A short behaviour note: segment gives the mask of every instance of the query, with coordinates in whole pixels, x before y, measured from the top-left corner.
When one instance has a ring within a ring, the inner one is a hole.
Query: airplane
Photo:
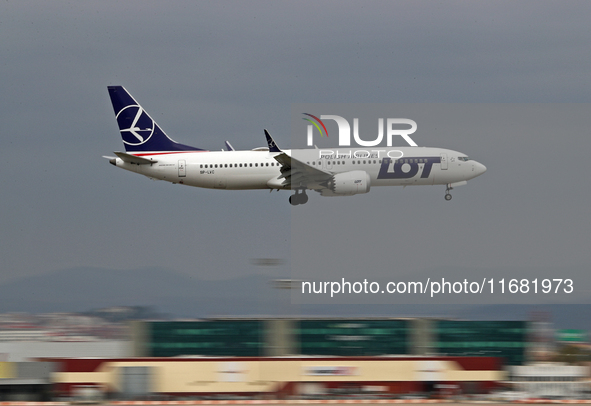
[[[294,190],[288,200],[293,206],[308,203],[307,190],[314,190],[322,196],[349,196],[368,193],[373,186],[446,185],[445,200],[451,200],[451,190],[484,173],[487,168],[482,164],[469,158],[463,153],[447,149],[411,146],[359,151],[353,149],[323,150],[318,148],[285,150],[280,149],[268,131],[264,130],[268,147],[237,151],[226,141],[227,151],[210,151],[175,142],[164,132],[123,86],[109,86],[108,90],[126,152],[114,152],[116,157],[105,156],[113,166],[141,174],[151,179],[162,180],[177,184],[214,189],[237,190],[263,189],[268,190]]]

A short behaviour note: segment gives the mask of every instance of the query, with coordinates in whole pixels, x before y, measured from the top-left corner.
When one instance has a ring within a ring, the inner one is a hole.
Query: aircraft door
[[[186,177],[186,161],[184,160],[179,160],[178,163],[178,176],[181,177]]]
[[[329,159],[325,159],[324,162],[324,166],[326,170],[332,170],[333,164],[332,166],[332,161]]]
[[[442,153],[441,156],[441,168],[442,170],[446,170],[448,169],[448,165],[447,154]]]

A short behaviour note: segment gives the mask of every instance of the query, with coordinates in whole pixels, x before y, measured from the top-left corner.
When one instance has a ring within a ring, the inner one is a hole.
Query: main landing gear
[[[289,198],[289,202],[294,206],[307,203],[308,199],[305,189],[301,189],[303,190],[296,190],[295,194],[291,195]]]
[[[449,201],[450,200],[452,199],[452,195],[450,193],[451,190],[453,189],[450,184],[447,184],[446,192],[445,196],[445,200]]]

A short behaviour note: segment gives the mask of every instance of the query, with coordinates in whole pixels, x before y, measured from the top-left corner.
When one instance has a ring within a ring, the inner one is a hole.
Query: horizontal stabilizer
[[[122,152],[114,152],[117,156],[125,162],[139,165],[146,164],[152,164],[158,162],[157,160],[149,159]]]

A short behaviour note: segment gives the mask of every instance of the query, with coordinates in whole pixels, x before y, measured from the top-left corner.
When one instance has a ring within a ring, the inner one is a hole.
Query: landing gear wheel
[[[308,197],[306,193],[304,188],[304,190],[300,191],[296,191],[296,193],[290,196],[289,199],[290,204],[294,206],[301,204],[304,204],[308,202]]]
[[[450,200],[452,199],[452,194],[451,196],[450,192],[453,188],[452,189],[451,184],[447,184],[446,189],[445,200],[449,201]]]
[[[300,195],[300,204],[304,204],[308,202],[308,197],[306,193],[305,192],[301,194]]]

